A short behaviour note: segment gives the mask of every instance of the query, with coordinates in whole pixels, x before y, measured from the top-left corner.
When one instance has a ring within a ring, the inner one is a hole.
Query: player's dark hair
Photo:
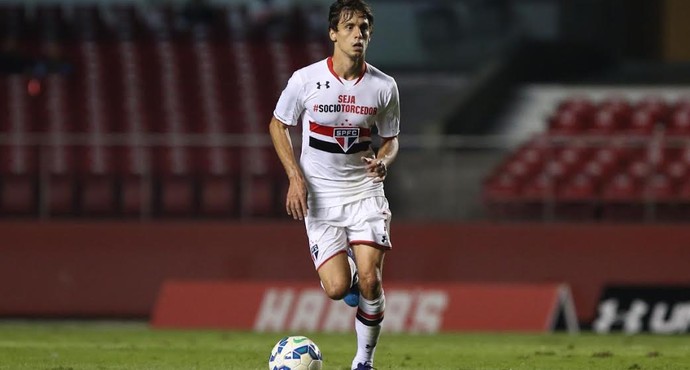
[[[356,13],[360,13],[364,15],[369,22],[369,27],[373,29],[374,18],[370,7],[364,0],[337,0],[330,6],[329,17],[329,28],[337,32],[339,22],[341,19],[341,14],[344,18],[344,20],[348,20],[353,17]]]

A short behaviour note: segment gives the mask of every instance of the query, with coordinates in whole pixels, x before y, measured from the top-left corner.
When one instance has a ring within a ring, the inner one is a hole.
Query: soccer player
[[[385,308],[385,297],[382,285],[382,273],[385,252],[391,248],[389,229],[391,215],[383,186],[390,165],[397,156],[400,111],[397,85],[393,78],[364,61],[371,37],[374,19],[369,6],[363,0],[338,0],[330,6],[328,35],[334,47],[332,56],[296,71],[289,80],[277,103],[270,125],[270,132],[275,149],[289,178],[286,206],[287,214],[305,222],[311,256],[326,294],[333,300],[345,299],[346,303],[357,307],[355,326],[357,338],[357,351],[352,364],[353,370],[373,369],[375,347],[378,341]],[[299,164],[294,156],[288,128],[302,123],[302,146]],[[382,143],[376,152],[371,148],[375,129]]]

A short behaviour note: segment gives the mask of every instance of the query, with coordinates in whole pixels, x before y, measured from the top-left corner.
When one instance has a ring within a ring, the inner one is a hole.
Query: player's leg
[[[379,339],[385,308],[385,294],[382,284],[383,264],[386,251],[391,248],[390,237],[388,233],[391,216],[386,199],[382,197],[376,197],[363,200],[354,206],[350,214],[357,219],[348,230],[348,237],[352,246],[358,270],[360,297],[355,323],[357,338],[357,352],[352,364],[352,369],[367,369],[373,366],[375,348]]]
[[[357,338],[357,351],[352,364],[353,369],[364,368],[373,364],[375,350],[380,334],[385,308],[385,296],[382,285],[382,276],[385,251],[381,248],[360,244],[353,246],[358,269],[360,296],[355,322],[355,326]]]

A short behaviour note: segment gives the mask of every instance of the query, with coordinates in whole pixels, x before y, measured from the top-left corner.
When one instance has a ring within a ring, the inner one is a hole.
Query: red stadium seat
[[[185,216],[189,217],[194,215],[196,206],[195,195],[195,186],[193,177],[184,175],[171,175],[160,178],[159,187],[159,200],[158,215],[165,217],[170,216]]]
[[[652,134],[657,124],[660,123],[656,115],[653,111],[640,109],[635,111],[631,116],[629,125],[626,131],[631,134],[648,135]]]
[[[683,163],[689,165],[690,165],[690,145],[686,145],[681,148],[681,149],[677,159]]]
[[[114,176],[110,175],[86,175],[81,177],[80,182],[81,194],[81,211],[83,215],[107,215],[111,216],[117,213],[116,189]]]
[[[276,199],[277,189],[273,178],[265,175],[257,175],[252,178],[250,189],[243,189],[245,193],[249,195],[248,202],[243,205],[245,206],[244,213],[252,217],[267,217],[276,216],[277,203]]]
[[[608,201],[622,201],[624,202],[635,201],[639,199],[639,187],[632,176],[625,172],[620,172],[613,176],[610,181],[605,184],[602,190],[602,197]]]
[[[690,135],[690,106],[689,108],[679,109],[672,113],[668,127],[668,135]]]
[[[33,146],[17,145],[9,145],[5,146],[0,146],[0,174],[34,174],[38,172],[39,149]]]
[[[663,173],[667,176],[670,181],[676,184],[678,184],[685,180],[688,176],[688,164],[679,160],[670,161],[662,166]]]
[[[675,197],[676,190],[672,181],[664,173],[659,173],[650,177],[646,184],[645,195],[647,199],[653,202],[659,203],[672,201]]]
[[[594,220],[595,214],[598,204],[596,182],[592,177],[582,173],[578,173],[568,180],[562,186],[557,189],[556,197],[555,214],[558,219],[577,221]]]
[[[240,169],[240,149],[217,147],[200,147],[198,148],[193,148],[192,152],[194,156],[195,171],[203,175],[207,175],[222,176],[227,175],[238,176]]]
[[[590,176],[584,173],[578,173],[563,184],[557,191],[557,198],[562,201],[593,201],[597,195],[596,180]]]
[[[643,158],[639,158],[629,162],[627,169],[627,173],[632,177],[633,181],[641,182],[647,179],[652,173],[653,169],[651,163]]]
[[[552,134],[563,135],[572,135],[581,133],[585,128],[587,122],[579,116],[577,112],[570,110],[556,112],[553,116],[549,118],[549,130]]]
[[[206,216],[237,216],[239,212],[239,200],[237,182],[236,178],[229,176],[215,176],[207,175],[200,178],[200,214]]]
[[[522,198],[535,201],[546,201],[553,197],[555,194],[556,181],[550,173],[546,172],[541,172],[527,182],[522,189]]]
[[[121,178],[120,185],[121,206],[120,213],[125,216],[148,217],[151,213],[152,207],[152,185],[149,179],[142,176],[130,175]]]
[[[662,221],[677,221],[690,220],[690,180],[687,176],[677,179],[672,178],[671,175],[665,175],[665,179],[659,179],[654,183],[649,184],[650,188],[649,190],[655,205],[655,218]],[[675,162],[678,164],[684,166],[681,162]],[[674,165],[673,168],[681,168]]]
[[[48,213],[54,216],[72,216],[76,215],[76,178],[72,175],[65,175],[55,174],[50,176],[50,181],[49,186],[45,191]]]
[[[504,172],[518,180],[523,180],[530,177],[536,173],[540,168],[541,163],[533,163],[531,164],[526,161],[518,159],[514,159],[507,163]]]
[[[0,177],[0,216],[36,215],[38,208],[38,197],[36,177],[27,175],[8,175]]]
[[[612,109],[599,109],[594,115],[591,125],[589,129],[590,133],[602,135],[611,134],[621,130],[627,123],[622,116]]]
[[[663,122],[667,120],[670,110],[669,105],[664,97],[658,96],[646,96],[635,104],[635,111],[644,111],[651,115],[654,121],[659,122]]]
[[[604,185],[602,190],[603,212],[603,218],[610,220],[618,220],[622,221],[641,220],[644,215],[644,206],[639,186],[629,174],[622,172],[617,174],[608,182]]]
[[[562,149],[558,155],[559,161],[570,171],[577,169],[587,162],[587,161],[592,154],[592,151],[585,147],[581,146],[569,146]]]

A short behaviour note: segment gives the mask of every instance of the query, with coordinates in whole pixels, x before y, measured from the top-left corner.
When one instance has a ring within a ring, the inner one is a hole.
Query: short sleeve
[[[394,80],[393,80],[390,86],[388,102],[378,115],[376,124],[378,129],[379,136],[386,138],[394,137],[398,135],[400,130],[400,113],[399,94],[397,86]]]
[[[303,83],[301,78],[297,72],[295,72],[288,81],[287,85],[280,95],[273,114],[277,119],[286,124],[291,126],[295,126],[299,123],[299,118],[304,109],[303,102]]]

